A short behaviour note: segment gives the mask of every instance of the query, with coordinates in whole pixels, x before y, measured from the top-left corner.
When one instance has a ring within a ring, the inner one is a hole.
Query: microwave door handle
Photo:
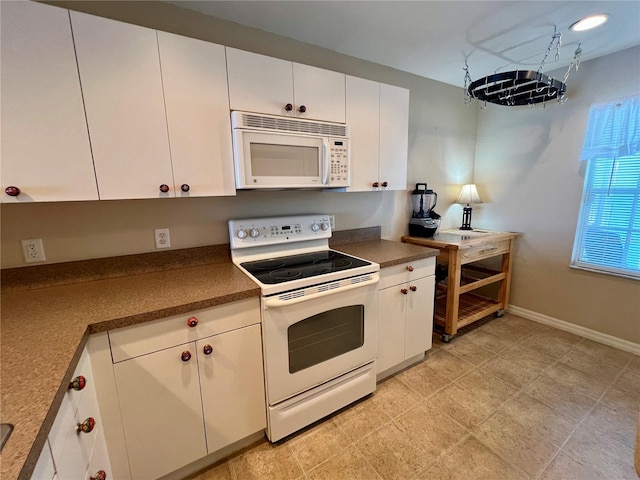
[[[322,141],[322,148],[323,168],[323,172],[322,185],[328,185],[329,171],[330,162],[329,155],[330,154],[328,141],[323,138]]]

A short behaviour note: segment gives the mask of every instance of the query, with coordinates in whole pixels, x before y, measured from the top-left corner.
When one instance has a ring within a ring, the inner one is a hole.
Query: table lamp
[[[467,204],[463,209],[463,214],[461,230],[473,230],[471,226],[471,221],[472,209],[470,204],[475,203],[483,203],[479,195],[475,184],[466,184],[462,186],[460,194],[456,203],[461,204]]]

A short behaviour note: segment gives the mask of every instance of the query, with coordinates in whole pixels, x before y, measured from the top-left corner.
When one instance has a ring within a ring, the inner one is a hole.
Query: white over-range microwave
[[[314,121],[303,119],[265,115],[234,110],[231,114],[233,135],[233,147],[236,184],[237,189],[331,188],[348,187],[350,180],[350,163],[349,128],[344,124]]]

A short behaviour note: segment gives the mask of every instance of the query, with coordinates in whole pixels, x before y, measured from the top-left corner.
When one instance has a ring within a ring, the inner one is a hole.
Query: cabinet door
[[[100,199],[149,198],[173,196],[173,180],[168,140],[156,31],[150,29],[76,12],[71,12],[71,19],[93,153]],[[169,193],[161,193],[159,186],[165,184],[170,187]]]
[[[135,479],[157,478],[205,456],[206,451],[195,344],[193,342],[115,364],[114,371],[130,465],[131,477]],[[193,357],[187,361],[182,360],[182,351],[189,351]]]
[[[225,56],[224,46],[159,31],[157,31],[165,102],[176,196],[202,196],[235,195],[235,188]],[[180,188],[184,185],[189,186],[186,193]]]
[[[409,99],[409,90],[391,85],[380,84],[380,145],[379,168],[379,181],[389,183],[385,190],[407,190],[408,139]]]
[[[294,104],[293,93],[293,81],[292,62],[231,48],[226,46],[230,106],[231,110],[237,110],[277,115],[295,115],[295,110],[288,112],[284,108],[288,104]]]
[[[87,453],[87,446],[88,436],[92,436],[93,432],[86,434],[77,434],[77,428],[78,420],[71,397],[66,396],[63,400],[49,433],[49,439],[51,446],[52,454],[55,465],[58,480],[75,480],[84,478],[89,462],[89,456]]]
[[[197,341],[198,359],[205,423],[208,453],[214,452],[261,430],[266,427],[266,414],[260,325],[254,325]],[[211,353],[206,353],[205,346],[211,346]]]
[[[378,344],[377,373],[382,372],[404,361],[405,357],[405,317],[407,306],[407,298],[408,294],[403,294],[402,290],[407,288],[406,284],[400,284],[379,291],[379,310],[380,308],[378,331]]]
[[[111,479],[114,478],[111,469],[105,438],[101,427],[97,433],[94,446],[90,460],[89,466],[87,471],[86,480],[88,480],[92,477],[97,477],[96,473],[102,470],[107,474],[107,479]]]
[[[2,56],[1,61],[1,114],[2,118],[1,139],[2,202],[64,201],[71,200],[98,200],[98,195],[76,63],[68,10],[39,3],[3,1],[0,7]],[[22,193],[17,196],[8,196],[3,192],[8,185],[18,187]]]
[[[55,470],[52,456],[50,446],[48,439],[47,439],[44,446],[40,456],[34,468],[33,472],[31,476],[31,480],[54,480]]]
[[[378,181],[379,135],[379,93],[380,83],[355,77],[346,76],[346,123],[350,129],[351,139],[350,143],[351,165],[351,184],[347,191],[369,191],[374,190],[373,184]]]
[[[432,340],[434,299],[435,276],[428,276],[413,281],[409,283],[409,292],[407,298],[405,340],[405,359],[423,353],[431,348]],[[411,287],[416,287],[414,292]]]
[[[317,120],[345,123],[345,75],[340,73],[306,65],[293,63],[294,99],[295,115],[301,118],[307,118]],[[300,112],[300,106],[305,106],[305,113]]]

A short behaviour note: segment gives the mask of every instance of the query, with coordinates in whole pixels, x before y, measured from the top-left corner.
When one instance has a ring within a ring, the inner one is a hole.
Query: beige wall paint
[[[304,213],[327,213],[336,215],[337,230],[381,225],[383,238],[396,240],[407,231],[407,224],[411,211],[410,192],[416,182],[426,182],[440,194],[438,212],[443,215],[442,227],[453,227],[459,224],[461,212],[459,205],[452,205],[457,193],[457,184],[471,180],[477,122],[477,108],[464,106],[461,89],[333,52],[157,2],[95,2],[58,1],[46,3],[201,39],[400,86],[410,90],[409,163],[407,191],[350,193],[296,191],[284,192],[241,192],[235,197],[51,203],[47,204],[4,204],[1,208],[2,268],[24,266],[19,239],[42,238],[48,263],[52,263],[154,251],[153,229],[169,227],[173,249],[229,242],[226,221],[233,218]]]
[[[473,224],[487,228],[521,231],[523,236],[517,241],[511,304],[640,344],[640,282],[628,279],[578,270],[569,268],[584,179],[579,158],[584,138],[590,104],[608,101],[640,93],[640,48],[636,47],[613,55],[583,63],[578,72],[572,72],[568,82],[568,100],[564,105],[550,104],[543,111],[539,108],[508,108],[492,105],[479,112],[477,146],[475,160],[475,178],[480,194],[485,202],[474,209]],[[565,71],[554,72],[560,79]]]

